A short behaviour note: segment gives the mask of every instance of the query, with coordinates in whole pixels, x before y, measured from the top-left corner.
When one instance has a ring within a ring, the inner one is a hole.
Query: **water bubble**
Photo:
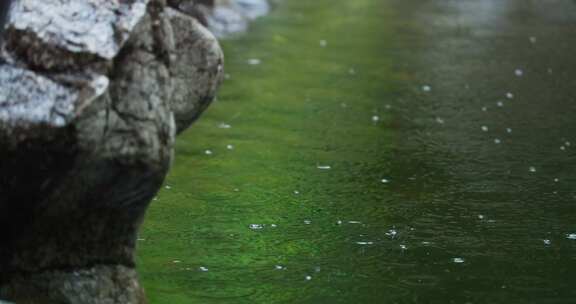
[[[519,77],[521,77],[525,74],[524,73],[522,69],[516,69],[515,71],[515,75]]]
[[[355,75],[357,73],[355,69],[356,68],[350,68],[348,72],[350,75]]]
[[[529,37],[529,39],[530,43],[535,44],[537,42],[537,38],[533,36]]]
[[[308,281],[312,280],[312,276],[309,276],[309,275],[305,277],[305,280]]]
[[[326,47],[328,44],[329,43],[325,40],[320,40],[319,43],[321,47]]]
[[[209,150],[205,150],[204,154],[205,153],[207,155],[213,155],[213,151]]]
[[[234,146],[230,144],[229,144],[225,147],[229,150],[234,150]]]
[[[407,246],[402,244],[401,246],[400,244],[400,248],[403,250],[407,250],[408,249]]]
[[[285,267],[281,265],[275,265],[275,269],[278,270],[285,270]]]
[[[380,180],[382,181],[381,182],[385,184],[389,183],[391,181],[385,178],[384,178]]]
[[[501,101],[498,101],[497,104],[498,107],[503,107],[504,105],[505,104]]]
[[[511,132],[512,134],[512,129],[510,128],[506,128],[506,132],[510,134]]]
[[[501,144],[501,140],[497,138],[495,140],[494,138],[494,143],[497,144]]]
[[[167,190],[169,190],[173,188],[169,185],[166,185],[165,188]]]
[[[425,86],[422,86],[422,91],[426,92],[430,92],[432,90],[431,86],[427,85],[423,85]]]
[[[568,234],[566,235],[567,239],[572,240],[576,240],[576,233],[571,233],[573,234]]]
[[[304,224],[309,225],[311,224],[311,221],[309,220],[304,220],[304,222],[303,220]]]
[[[551,240],[547,239],[544,239],[543,242],[545,245],[551,245]]]
[[[530,168],[529,166],[529,172],[535,173],[536,171],[537,173],[537,169],[535,167],[531,166]]]
[[[490,129],[486,126],[482,126],[481,129],[482,131],[486,132]]]
[[[224,123],[220,123],[218,126],[219,128],[224,129],[230,129],[232,126],[230,124]]]
[[[561,146],[560,149],[560,150],[565,151],[566,149],[566,147],[565,146]]]
[[[389,232],[384,233],[388,236],[392,238],[394,238],[398,233],[395,229],[391,229],[389,230],[387,231]]]
[[[180,260],[175,260],[171,262],[177,264],[180,263],[182,262]]]
[[[482,111],[485,112],[487,112],[488,108],[486,107],[482,107]]]
[[[293,193],[295,195],[299,195],[300,193],[300,191],[296,190],[294,190]]]
[[[456,257],[457,258],[453,258],[453,262],[459,264],[463,263],[466,261],[462,258]]]
[[[380,119],[380,117],[376,115],[372,116],[372,121],[374,122],[378,122]]]
[[[444,119],[443,119],[439,117],[437,117],[436,120],[436,122],[440,124],[444,124],[445,123]]]
[[[482,220],[486,217],[484,215],[478,215],[478,219]]]
[[[514,94],[510,92],[507,92],[506,94],[506,98],[511,99],[515,98],[514,97]]]
[[[328,170],[332,169],[332,167],[328,165],[317,165],[317,168],[321,170]]]
[[[209,269],[203,266],[201,266],[200,265],[199,270],[203,272],[208,272],[209,270]]]
[[[250,65],[257,65],[261,64],[261,60],[259,59],[254,58],[247,60],[247,63]]]
[[[250,224],[249,227],[251,230],[260,230],[264,228],[264,225],[262,224]]]
[[[369,241],[359,241],[361,242],[356,242],[356,244],[361,245],[370,245],[374,244],[373,242]]]

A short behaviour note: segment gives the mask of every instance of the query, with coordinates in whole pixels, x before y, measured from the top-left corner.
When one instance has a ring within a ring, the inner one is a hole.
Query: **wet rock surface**
[[[214,97],[223,71],[223,55],[215,38],[194,18],[168,7],[160,0],[99,1],[93,0],[53,0],[47,1],[25,0],[14,4],[4,33],[0,69],[0,210],[0,299],[26,303],[145,303],[134,269],[133,255],[137,230],[149,203],[162,183],[170,165],[176,131],[183,131],[198,117]]]

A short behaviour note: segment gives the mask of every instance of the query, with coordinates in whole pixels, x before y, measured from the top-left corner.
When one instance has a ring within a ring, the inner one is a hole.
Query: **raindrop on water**
[[[568,234],[566,235],[567,239],[574,240],[576,240],[576,233],[571,233],[573,234]]]
[[[529,166],[529,172],[535,173],[536,171],[537,173],[537,169],[535,167],[531,166],[530,168]]]
[[[494,143],[497,144],[501,144],[501,140],[497,138],[495,140],[494,138]]]
[[[384,178],[384,179],[381,180],[382,183],[386,183],[384,184],[391,182],[389,180]]]
[[[482,131],[486,132],[490,129],[486,126],[482,126],[481,129]]]
[[[232,126],[230,124],[224,123],[220,123],[218,126],[219,128],[224,129],[230,129]]]
[[[372,121],[374,122],[378,122],[380,119],[380,117],[376,115],[372,116]]]
[[[466,261],[462,258],[456,257],[458,258],[453,258],[453,262],[459,264],[463,263]]]
[[[426,92],[430,92],[432,90],[431,86],[427,85],[423,85],[425,86],[422,86],[422,91]]]
[[[320,40],[319,43],[321,47],[326,47],[328,44],[329,43],[325,40]]]
[[[261,64],[261,60],[259,59],[254,58],[247,60],[247,63],[250,65],[257,65]]]
[[[510,92],[506,93],[506,98],[511,99],[515,98],[514,97],[514,94]]]
[[[249,227],[251,230],[260,230],[264,228],[264,225],[260,224],[250,224]]]
[[[544,239],[543,242],[545,245],[551,245],[551,240],[547,239]]]
[[[209,270],[209,269],[203,266],[201,266],[200,265],[199,270],[203,272],[208,272]]]
[[[234,150],[234,146],[230,144],[229,144],[225,147],[229,150]]]
[[[440,124],[444,124],[445,123],[444,119],[443,119],[439,117],[437,117],[436,120],[436,122]]]
[[[537,38],[533,36],[531,36],[530,38],[529,36],[529,41],[533,44],[535,44],[537,42]]]
[[[317,165],[317,168],[321,170],[330,170],[331,168],[331,166],[327,165]]]
[[[524,74],[523,70],[521,69],[516,69],[515,71],[515,75],[519,77],[523,76]]]
[[[213,155],[213,151],[209,150],[205,150],[204,154],[205,153],[207,155]]]

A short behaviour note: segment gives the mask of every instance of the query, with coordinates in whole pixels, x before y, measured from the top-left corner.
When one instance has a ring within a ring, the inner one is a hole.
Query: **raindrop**
[[[444,124],[445,123],[444,119],[443,119],[439,117],[437,117],[436,120],[436,122],[440,124]]]
[[[407,246],[402,244],[401,246],[400,244],[400,248],[403,250],[407,250]]]
[[[374,122],[378,122],[380,119],[380,117],[376,115],[372,116],[372,121]]]
[[[224,129],[230,129],[232,126],[226,123],[220,123],[218,126],[219,128]]]
[[[561,146],[560,149],[560,150],[565,151],[566,149],[566,147],[565,146]]]
[[[458,258],[453,258],[453,262],[459,264],[463,263],[466,261],[462,258],[456,257]]]
[[[234,146],[230,144],[229,144],[225,147],[229,150],[234,150]]]
[[[199,270],[203,272],[208,272],[209,270],[209,269],[203,266],[201,266],[200,265]]]
[[[533,36],[531,36],[530,38],[529,36],[529,41],[533,44],[535,44],[537,42],[537,38]]]
[[[246,62],[250,65],[257,65],[261,64],[261,60],[259,59],[254,58],[250,59]]]
[[[529,171],[533,173],[534,173],[538,170],[534,167],[532,165],[530,168],[529,166]]]
[[[309,276],[309,275],[304,278],[308,281],[312,280],[312,276]]]
[[[486,107],[482,107],[482,111],[485,112],[487,112],[488,108]]]
[[[260,224],[250,224],[249,227],[251,230],[260,230],[264,228],[264,225]]]
[[[295,195],[299,195],[300,193],[300,191],[296,190],[294,190],[293,193]]]
[[[329,43],[325,40],[320,40],[319,43],[321,47],[326,47],[328,44]]]
[[[567,141],[566,143],[565,141],[565,146],[570,147],[571,146],[571,142]]]
[[[501,101],[498,101],[497,104],[498,107],[503,107],[504,105],[505,104]]]
[[[494,138],[494,143],[497,144],[501,144],[501,140],[497,138],[495,140]]]
[[[490,129],[486,126],[483,126],[481,127],[482,131],[486,132]]]
[[[275,269],[278,270],[283,270],[286,268],[284,266],[280,265],[275,265]]]
[[[304,222],[303,220],[304,224],[309,225],[311,224],[311,221],[309,220],[304,220]]]
[[[337,223],[337,225],[342,225],[343,222],[340,220],[338,220]]]
[[[204,154],[205,153],[207,155],[213,155],[213,151],[209,150],[205,150]]]
[[[362,241],[360,242],[356,242],[356,244],[361,245],[370,245],[374,244],[374,243],[370,241],[366,242]]]
[[[432,90],[431,86],[427,85],[423,85],[425,86],[422,86],[422,91],[426,92],[430,92]]]
[[[321,170],[328,170],[332,169],[331,166],[327,165],[317,165],[317,168]]]
[[[484,215],[478,215],[478,219],[482,220],[486,217]]]
[[[506,98],[511,99],[515,98],[514,97],[514,94],[510,92],[506,93]]]
[[[516,69],[515,71],[515,75],[519,77],[521,77],[525,74],[524,73],[522,69]]]
[[[545,245],[551,245],[551,240],[547,239],[544,239],[543,242]]]
[[[573,234],[567,234],[567,239],[574,240],[576,240],[576,233],[571,233]]]
[[[555,182],[557,183],[561,180],[559,178],[555,178],[554,181]]]
[[[167,185],[166,184],[165,189],[169,190],[173,188],[169,185]]]
[[[390,229],[387,233],[386,231],[386,235],[391,237],[393,238],[399,233],[394,229]]]
[[[350,75],[355,75],[357,73],[355,69],[354,68],[350,68],[348,72]]]
[[[173,263],[178,264],[176,263],[181,263],[181,261],[179,260],[174,260]]]
[[[385,184],[390,182],[390,180],[384,178],[384,179],[381,180],[382,183],[386,183]]]
[[[512,129],[510,128],[506,128],[506,132],[508,133],[512,133]]]

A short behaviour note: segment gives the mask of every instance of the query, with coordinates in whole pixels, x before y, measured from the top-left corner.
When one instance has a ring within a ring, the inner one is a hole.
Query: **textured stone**
[[[137,282],[133,257],[137,231],[149,203],[162,183],[171,163],[176,130],[182,131],[196,119],[213,98],[222,77],[223,55],[216,40],[199,22],[166,6],[162,0],[74,0],[20,0],[12,9],[1,50],[0,73],[0,299],[25,303],[144,303],[143,293]]]

